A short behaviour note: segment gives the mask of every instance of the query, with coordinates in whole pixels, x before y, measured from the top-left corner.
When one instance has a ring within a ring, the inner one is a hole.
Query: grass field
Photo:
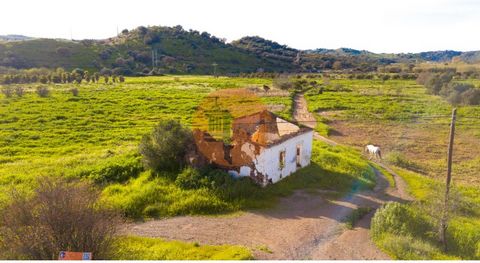
[[[166,177],[155,177],[143,169],[137,151],[141,136],[149,132],[160,119],[174,118],[188,126],[196,108],[204,96],[218,89],[246,87],[260,87],[264,84],[272,84],[270,79],[217,78],[198,76],[164,76],[166,77],[127,78],[125,83],[111,85],[97,84],[65,85],[49,85],[50,97],[41,98],[34,92],[35,86],[29,87],[24,97],[1,98],[0,161],[0,199],[6,201],[9,187],[28,192],[34,187],[35,178],[42,175],[74,177],[91,179],[104,189],[104,195],[108,203],[120,208],[131,217],[168,216],[183,214],[205,214],[229,212],[245,208],[270,206],[278,196],[286,195],[295,189],[307,187],[334,188],[346,192],[358,178],[365,186],[373,185],[372,171],[358,154],[348,149],[333,149],[319,143],[314,147],[313,165],[300,172],[298,176],[264,190],[247,187],[248,196],[241,198],[242,193],[234,193],[234,197],[222,197],[208,189],[182,190]],[[279,115],[290,119],[291,96],[287,95],[270,96],[276,92],[269,91],[269,96],[258,91],[259,96],[266,105],[282,105]],[[79,96],[73,96],[70,90],[73,86],[79,88]]]
[[[448,253],[443,252],[437,238],[438,222],[440,215],[443,197],[443,186],[440,182],[403,168],[395,167],[394,169],[407,183],[410,194],[415,197],[416,201],[412,203],[402,205],[401,214],[391,213],[388,222],[376,223],[374,217],[372,225],[374,242],[393,258],[407,260],[430,259],[480,259],[480,191],[478,187],[454,185],[451,191],[451,210],[449,214],[449,220],[447,232]]]
[[[414,80],[353,80],[345,78],[331,79],[329,86],[323,94],[311,89],[306,95],[310,110],[316,112],[317,118],[322,122],[318,128],[335,140],[360,149],[368,143],[380,145],[386,162],[395,167],[394,170],[407,182],[409,190],[416,201],[410,204],[391,205],[379,212],[375,217],[372,223],[373,234],[376,244],[395,259],[478,259],[480,255],[480,176],[480,106],[464,106],[458,107],[457,127],[454,147],[452,207],[447,235],[449,249],[447,253],[443,252],[438,241],[437,233],[446,169],[446,154],[452,106],[439,97],[426,94],[424,87],[416,84]],[[478,85],[478,80],[468,80],[468,82]],[[394,183],[391,177],[387,177],[390,183]]]
[[[220,246],[201,245],[197,243],[187,243],[176,241],[166,241],[156,238],[130,237],[121,237],[116,240],[116,251],[111,259],[116,260],[195,260],[244,260],[253,259],[250,251],[244,247],[238,246],[230,246],[226,245]]]
[[[288,195],[297,189],[321,188],[346,192],[375,186],[374,172],[358,151],[367,143],[380,144],[387,161],[404,169],[399,171],[410,186],[413,195],[421,201],[437,191],[430,187],[439,183],[444,174],[446,142],[451,106],[438,97],[425,94],[425,90],[413,81],[399,80],[365,80],[333,79],[322,95],[311,89],[306,95],[310,110],[315,112],[320,123],[317,131],[352,147],[332,147],[320,142],[314,142],[311,165],[276,184],[263,189],[239,182],[232,191],[219,192],[209,188],[186,190],[179,187],[167,176],[156,176],[143,168],[138,151],[138,145],[142,136],[150,131],[159,120],[168,118],[177,119],[187,126],[191,124],[192,116],[203,97],[212,92],[221,89],[246,87],[250,88],[259,87],[257,94],[265,104],[278,106],[280,116],[290,119],[292,103],[289,94],[260,91],[263,84],[271,85],[272,79],[236,78],[216,78],[201,76],[164,76],[162,77],[127,78],[126,82],[114,84],[48,85],[50,96],[43,98],[34,93],[37,85],[24,85],[28,92],[22,97],[0,98],[0,204],[7,202],[9,189],[13,188],[28,193],[35,187],[35,178],[43,175],[81,178],[95,182],[102,191],[104,203],[120,209],[130,218],[161,217],[190,214],[219,214],[248,209],[269,207],[279,197]],[[404,236],[402,240],[396,240],[394,234],[383,236],[378,244],[396,258],[414,258],[415,251],[426,251],[422,258],[438,258],[451,257],[474,258],[477,252],[472,252],[477,237],[479,217],[478,196],[480,161],[480,106],[460,107],[456,139],[453,176],[456,187],[463,197],[463,211],[453,219],[450,235],[456,247],[454,253],[442,254],[428,236]],[[175,259],[248,258],[249,254],[235,248],[215,248],[129,237],[121,241],[125,253],[119,259],[134,258],[135,253],[146,253],[150,259],[170,258],[176,249],[191,251]],[[79,88],[79,96],[72,96],[70,88]],[[409,211],[422,211],[414,203]],[[413,253],[402,254],[407,247]],[[420,213],[421,218],[430,216]],[[461,235],[470,237],[462,240]]]
[[[328,132],[333,139],[360,149],[366,144],[371,143],[382,146],[384,156],[392,155],[396,161],[407,161],[404,165],[430,177],[435,178],[444,177],[446,166],[445,160],[448,138],[450,117],[452,107],[440,97],[426,94],[424,87],[416,84],[414,80],[390,80],[383,82],[379,80],[353,80],[345,78],[331,80],[326,92],[319,94],[314,90],[310,90],[306,97],[308,101],[310,110],[315,112],[328,126]],[[454,153],[454,173],[455,181],[467,185],[471,184],[480,185],[480,178],[478,174],[480,167],[480,106],[458,106],[458,114]]]

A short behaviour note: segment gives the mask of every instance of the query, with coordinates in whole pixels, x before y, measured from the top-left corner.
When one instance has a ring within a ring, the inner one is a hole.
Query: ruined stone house
[[[227,171],[234,176],[249,176],[262,186],[271,183],[275,183],[293,173],[298,169],[309,165],[312,151],[313,130],[287,121],[264,109],[263,111],[229,120],[209,120],[213,125],[209,125],[209,131],[194,130],[194,136],[197,148],[202,155],[212,164]],[[211,135],[217,131],[210,129],[215,127],[222,134],[229,136],[228,140],[217,140]],[[224,127],[228,125],[229,131]]]

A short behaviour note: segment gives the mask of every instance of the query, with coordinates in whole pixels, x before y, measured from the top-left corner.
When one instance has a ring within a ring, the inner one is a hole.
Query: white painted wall
[[[255,162],[256,170],[271,179],[273,183],[277,182],[293,173],[297,170],[296,157],[296,153],[297,145],[301,145],[301,158],[300,163],[302,167],[308,166],[310,163],[312,149],[313,131],[310,131],[289,139],[282,143],[263,150],[257,157]],[[283,169],[279,169],[280,165],[280,152],[284,150],[286,152],[285,161],[285,165]]]

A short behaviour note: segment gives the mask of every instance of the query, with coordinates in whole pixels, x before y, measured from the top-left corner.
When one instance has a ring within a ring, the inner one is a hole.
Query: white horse
[[[367,145],[365,148],[365,152],[369,154],[369,159],[375,158],[380,160],[382,159],[380,147],[372,145]]]

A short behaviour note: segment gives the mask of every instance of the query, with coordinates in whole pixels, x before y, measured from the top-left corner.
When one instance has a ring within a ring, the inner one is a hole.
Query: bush
[[[43,86],[39,86],[41,87],[37,87],[36,91],[38,95],[38,96],[43,97],[48,97],[50,92],[48,88]]]
[[[273,81],[273,86],[275,86],[277,88],[284,90],[288,90],[293,88],[294,87],[294,83],[290,80],[288,76],[282,76],[275,78]]]
[[[128,157],[116,158],[112,158],[105,162],[93,167],[88,166],[88,169],[83,170],[79,171],[76,175],[80,177],[87,177],[91,179],[96,183],[109,183],[116,182],[121,183],[136,177],[143,171],[143,167],[140,160],[139,156],[126,156]]]
[[[78,88],[71,88],[70,91],[71,92],[74,97],[75,95],[75,97],[79,95],[79,91]]]
[[[428,242],[414,238],[410,236],[406,236],[398,235],[387,234],[381,239],[380,243],[382,248],[388,251],[392,254],[394,259],[405,260],[422,260],[429,259],[427,260],[438,259],[450,259],[442,255],[439,249]]]
[[[24,93],[24,88],[19,86],[18,85],[15,89],[15,92],[18,97],[23,97]]]
[[[177,177],[175,181],[176,185],[183,189],[197,189],[199,188],[208,186],[208,181],[206,177],[202,176],[202,174],[197,170],[190,167],[184,169]]]
[[[1,222],[0,232],[2,239],[0,245],[0,257],[11,259],[33,259],[52,260],[57,259],[59,251],[85,251],[92,252],[95,259],[104,259],[109,255],[120,218],[112,211],[98,208],[96,204],[99,193],[86,183],[70,182],[59,179],[49,179],[43,178],[38,181],[38,187],[33,196],[29,198],[15,194],[11,197],[12,203],[5,209],[0,218]]]
[[[168,171],[172,172],[177,171],[184,165],[184,157],[188,147],[193,143],[193,137],[189,129],[183,127],[178,121],[172,120],[163,120],[156,126],[151,134],[146,135],[143,137],[139,147],[139,151],[142,155],[144,164],[151,169],[157,172],[164,171]]]
[[[13,93],[13,89],[9,86],[5,86],[7,87],[2,88],[2,92],[5,96],[5,97],[9,98],[12,97]]]
[[[379,237],[386,232],[395,235],[410,235],[422,233],[424,235],[434,229],[425,218],[417,213],[406,205],[395,202],[389,202],[376,211],[371,223],[371,232],[373,237]]]
[[[370,207],[360,207],[356,209],[353,212],[347,216],[344,221],[345,221],[345,226],[349,229],[353,229],[356,223],[366,215],[372,211],[373,209]]]

